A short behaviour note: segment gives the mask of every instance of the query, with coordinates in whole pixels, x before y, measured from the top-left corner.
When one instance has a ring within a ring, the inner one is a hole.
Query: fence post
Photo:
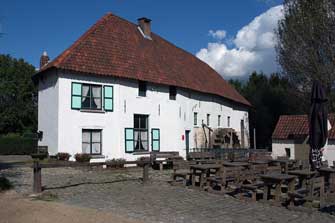
[[[147,162],[145,162],[143,166],[143,183],[147,183],[149,178],[149,163]]]
[[[41,168],[39,164],[39,161],[34,161],[33,168],[33,192],[36,193],[41,193],[42,191],[42,185],[41,172]]]

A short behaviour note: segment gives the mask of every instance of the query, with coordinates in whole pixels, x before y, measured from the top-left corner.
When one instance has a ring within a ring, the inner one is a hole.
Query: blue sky
[[[42,0],[27,1],[11,0],[2,0],[0,11],[0,20],[4,34],[0,39],[0,54],[9,54],[15,57],[24,59],[35,66],[39,65],[39,57],[45,49],[51,58],[55,57],[69,46],[94,23],[107,12],[111,12],[117,15],[135,23],[137,18],[145,16],[152,19],[152,30],[176,45],[196,55],[208,63],[215,69],[224,76],[233,76],[238,73],[240,74],[235,76],[248,75],[249,70],[238,71],[233,69],[220,70],[223,65],[230,67],[225,64],[220,64],[220,60],[231,58],[232,49],[240,50],[246,48],[237,43],[237,35],[240,30],[252,22],[258,16],[277,5],[281,4],[282,0],[237,0],[185,1],[123,0],[99,0],[95,1],[63,0],[54,1]],[[213,34],[218,30],[225,35],[209,35],[211,29]],[[218,48],[212,49],[210,43],[216,43]],[[261,66],[257,65],[255,69],[262,70]],[[217,57],[218,51],[221,59],[212,59]],[[226,51],[222,51],[223,47],[227,47]],[[234,60],[239,61],[240,57]]]

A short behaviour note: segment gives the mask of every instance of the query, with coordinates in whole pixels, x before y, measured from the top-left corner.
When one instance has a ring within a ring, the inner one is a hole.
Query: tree
[[[254,106],[249,113],[250,130],[256,128],[257,148],[271,148],[271,136],[280,115],[287,114],[303,114],[304,110],[298,98],[293,96],[293,88],[287,78],[277,74],[270,75],[269,77],[261,73],[259,74],[255,72],[250,75],[250,76],[247,82],[243,85],[240,81],[234,80],[229,82]]]
[[[36,131],[37,127],[37,112],[36,89],[31,79],[32,76],[35,72],[35,68],[31,65],[27,63],[22,59],[15,59],[7,55],[0,55],[0,134],[17,133]]]
[[[320,80],[325,86],[329,99],[329,108],[334,111],[335,107],[335,95],[334,91],[335,71],[335,0],[284,0],[284,18],[280,21],[277,33],[278,39],[278,43],[276,48],[279,62],[282,68],[284,74],[295,88],[297,95],[301,100],[304,105],[306,113],[309,103],[309,95],[313,80]]]

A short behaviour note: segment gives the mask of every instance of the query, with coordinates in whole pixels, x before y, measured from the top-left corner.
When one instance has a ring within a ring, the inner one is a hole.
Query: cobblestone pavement
[[[43,169],[42,174],[43,186],[45,186],[45,193],[51,193],[57,195],[58,201],[73,205],[78,206],[110,211],[120,215],[126,216],[132,219],[137,219],[147,222],[199,222],[204,223],[209,222],[246,223],[269,222],[273,223],[278,222],[302,222],[304,223],[315,222],[325,223],[330,222],[335,223],[335,216],[315,211],[307,212],[287,210],[283,207],[277,207],[261,202],[254,203],[241,201],[231,197],[209,193],[177,186],[172,186],[167,183],[171,173],[170,171],[150,171],[151,183],[143,185],[139,178],[142,173],[142,169],[132,168],[125,170],[114,170],[63,168],[56,168],[52,169]],[[13,182],[17,191],[22,194],[27,195],[31,193],[32,171],[30,168],[22,167],[2,170],[0,172]]]

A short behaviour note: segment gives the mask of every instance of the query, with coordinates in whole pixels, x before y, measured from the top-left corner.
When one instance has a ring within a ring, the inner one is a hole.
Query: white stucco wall
[[[57,153],[58,149],[58,113],[59,85],[56,71],[49,71],[39,80],[38,89],[38,130],[43,132],[43,136],[42,140],[38,142],[38,146],[48,146],[48,150],[50,154]]]
[[[221,115],[221,127],[227,127],[227,117],[230,116],[230,126],[240,133],[240,123],[243,118],[245,125],[245,145],[249,146],[249,130],[248,113],[246,108],[235,107],[227,101],[214,96],[178,88],[176,100],[169,100],[169,86],[148,83],[147,88],[147,97],[138,97],[138,82],[133,80],[80,74],[62,73],[59,77],[57,84],[59,93],[58,114],[58,119],[52,120],[59,125],[48,126],[51,128],[58,127],[58,140],[54,139],[57,143],[57,152],[68,152],[73,155],[82,152],[82,129],[102,129],[102,153],[107,159],[116,158],[124,158],[128,160],[137,159],[134,155],[125,153],[124,132],[124,128],[133,128],[133,120],[134,114],[144,114],[149,115],[149,152],[150,150],[151,137],[150,130],[153,128],[160,128],[160,151],[179,151],[180,155],[186,156],[185,143],[182,138],[186,130],[190,130],[190,148],[194,147],[193,133],[194,135],[193,115],[194,111],[198,113],[198,125],[201,126],[201,119],[206,123],[206,115],[210,113],[210,125],[213,129],[218,127],[218,115]],[[112,85],[114,88],[114,111],[101,113],[86,112],[71,109],[71,84],[73,81],[77,82],[106,85]],[[48,121],[40,117],[41,127],[46,124],[41,123]],[[48,96],[53,98],[58,96],[52,95]]]
[[[273,140],[272,147],[272,156],[273,158],[277,158],[279,156],[284,156],[286,155],[285,148],[290,148],[291,150],[291,159],[300,159],[296,157],[296,154],[299,153],[299,156],[303,157],[308,158],[309,148],[307,144],[307,140],[301,144],[294,144],[294,140]],[[329,140],[324,148],[323,156],[323,160],[327,160],[329,165],[331,166],[333,165],[333,161],[335,161],[335,142],[334,140]],[[302,150],[302,149],[306,151],[299,151],[297,150]]]
[[[273,140],[272,145],[272,152],[271,156],[275,159],[279,156],[286,156],[286,152],[285,148],[290,148],[291,154],[291,155],[290,159],[295,159],[295,145],[293,140]]]

